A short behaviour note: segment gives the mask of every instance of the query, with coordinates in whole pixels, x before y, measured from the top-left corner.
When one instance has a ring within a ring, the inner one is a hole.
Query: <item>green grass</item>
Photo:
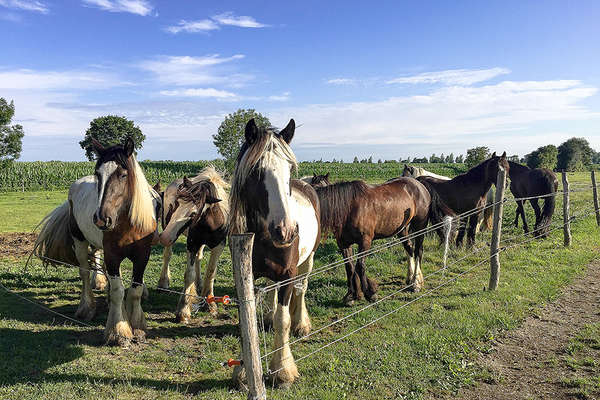
[[[396,398],[419,399],[428,392],[450,393],[487,376],[475,364],[476,356],[489,348],[491,340],[504,330],[517,327],[524,317],[559,294],[561,288],[583,272],[600,248],[600,237],[593,217],[572,222],[573,243],[570,248],[562,247],[562,230],[554,231],[549,239],[508,250],[500,255],[502,266],[498,291],[485,291],[489,277],[489,268],[486,264],[371,326],[298,363],[301,378],[287,391],[269,388],[269,398],[284,399]],[[91,328],[77,326],[9,295],[3,295],[0,304],[0,398],[36,399],[40,398],[170,398],[243,399],[246,395],[232,390],[229,381],[231,371],[216,363],[239,354],[237,314],[234,308],[221,308],[217,319],[199,312],[192,326],[181,326],[172,322],[177,297],[154,290],[160,272],[162,247],[155,247],[144,278],[150,287],[150,299],[143,304],[149,327],[149,342],[126,349],[102,346],[102,330],[106,317],[106,306],[102,307]],[[64,268],[46,270],[37,264],[24,271],[24,260],[0,260],[0,282],[22,295],[44,304],[56,311],[72,316],[77,308],[80,282],[76,270]],[[311,278],[307,299],[314,330],[367,304],[362,302],[349,309],[340,303],[345,291],[344,267]],[[293,346],[294,355],[298,358],[419,296],[405,292]],[[382,297],[403,287],[406,271],[406,259],[402,248],[391,248],[367,259],[367,272],[379,282]],[[19,202],[16,194],[0,194],[0,205],[11,204],[10,214],[28,216],[24,223],[0,221],[0,231],[28,230],[45,212],[64,199],[65,192],[49,192],[50,199],[35,197]],[[490,254],[486,249],[451,267],[444,273],[426,278],[426,291],[456,276]],[[216,294],[234,295],[230,257],[227,249],[220,261],[215,288]],[[425,276],[440,268],[442,255],[435,238],[427,238],[423,267]],[[173,287],[178,290],[182,287],[185,249],[181,239],[175,247],[172,262]],[[340,258],[333,240],[329,239],[321,245],[316,255],[315,268]],[[591,196],[588,192],[572,194],[571,211],[576,213],[591,206]],[[505,238],[523,231],[512,227],[514,204],[506,203],[503,232]],[[489,232],[478,236],[477,246],[486,246],[490,239]],[[467,254],[467,250],[453,249],[448,262]],[[571,182],[587,182],[587,174],[570,175]],[[562,204],[559,198],[554,219],[555,223],[561,221]],[[128,280],[130,265],[124,262],[123,274]],[[269,349],[272,332],[265,337]],[[34,196],[40,193],[20,194]]]
[[[42,218],[56,207],[65,201],[67,196],[67,190],[61,191],[18,192],[0,193],[0,233],[13,232],[31,232],[38,225]]]
[[[566,349],[568,356],[564,358],[564,363],[571,369],[573,376],[563,378],[560,383],[565,387],[571,389],[577,398],[586,399],[592,399],[600,397],[600,361],[597,359],[600,354],[600,323],[595,323],[587,325],[576,334],[570,341]]]

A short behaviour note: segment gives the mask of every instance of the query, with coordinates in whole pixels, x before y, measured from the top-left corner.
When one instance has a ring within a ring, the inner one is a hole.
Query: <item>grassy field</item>
[[[298,363],[301,378],[290,390],[269,389],[268,398],[284,399],[397,398],[418,399],[429,393],[450,393],[487,375],[474,362],[479,352],[488,350],[491,340],[503,331],[517,326],[524,317],[545,302],[554,299],[568,282],[585,271],[586,265],[598,255],[600,239],[594,217],[573,221],[573,245],[567,249],[562,246],[562,230],[555,230],[547,240],[530,242],[501,254],[502,269],[499,289],[494,292],[485,291],[489,277],[489,267],[486,263],[436,291],[365,329]],[[160,272],[162,247],[155,247],[144,278],[150,289],[150,299],[143,304],[149,327],[148,342],[124,348],[102,346],[102,331],[107,312],[104,302],[99,299],[100,311],[89,327],[83,327],[42,310],[14,296],[3,294],[0,304],[0,398],[19,399],[78,399],[92,396],[97,399],[161,398],[244,399],[246,395],[231,389],[230,370],[217,363],[240,353],[235,308],[220,308],[217,319],[200,312],[189,327],[172,322],[177,297],[154,290]],[[80,282],[76,270],[64,268],[46,270],[37,263],[24,272],[24,258],[0,258],[0,282],[21,295],[41,303],[56,311],[72,316],[77,308]],[[28,231],[54,206],[65,200],[65,190],[56,192],[0,193],[0,232]],[[362,301],[349,309],[340,302],[345,292],[345,274],[342,267],[310,279],[307,299],[314,330],[367,304]],[[291,347],[296,359],[419,296],[403,293]],[[368,273],[380,282],[381,296],[402,288],[406,273],[406,259],[403,249],[394,247],[366,259]],[[476,247],[484,250],[452,265],[445,272],[426,278],[426,291],[455,277],[489,256],[489,233],[479,234]],[[218,295],[234,293],[230,259],[227,249],[220,261],[215,291]],[[424,272],[426,276],[442,267],[442,251],[435,238],[428,238],[425,245]],[[175,246],[172,262],[173,289],[182,288],[185,248],[181,239]],[[316,257],[315,268],[340,258],[334,243],[330,238],[320,246]],[[502,244],[521,242],[520,229],[513,229],[514,203],[506,203],[503,237],[519,236]],[[572,194],[571,211],[576,214],[591,208],[591,192]],[[569,177],[573,183],[588,183],[589,174],[576,174]],[[466,250],[452,249],[449,263],[469,254]],[[555,224],[561,223],[562,201],[558,200],[554,220]],[[599,341],[597,326],[584,333]],[[129,278],[130,265],[124,264],[123,276]],[[265,338],[269,349],[273,334],[267,333]],[[578,339],[574,339],[573,353],[576,358]],[[590,385],[596,382],[564,383]],[[380,182],[387,176],[370,179]]]

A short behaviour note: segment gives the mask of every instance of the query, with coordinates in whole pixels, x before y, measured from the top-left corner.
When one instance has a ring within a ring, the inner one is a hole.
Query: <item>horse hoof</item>
[[[87,321],[91,321],[94,317],[96,312],[95,308],[81,307],[76,311],[75,316],[76,318]]]
[[[185,316],[181,314],[177,314],[175,319],[177,323],[185,324],[186,325],[190,323],[191,321],[191,317],[189,316]]]
[[[368,295],[367,300],[370,302],[374,302],[378,300],[379,296],[377,294],[373,294],[369,296]]]
[[[146,338],[146,333],[144,330],[140,329],[134,329],[133,334],[136,341],[140,342],[144,342]]]
[[[167,278],[161,278],[158,283],[157,286],[159,289],[169,289],[170,285],[169,279]]]
[[[349,293],[345,295],[342,301],[346,306],[353,306],[355,302],[356,299],[354,295],[350,293]]]

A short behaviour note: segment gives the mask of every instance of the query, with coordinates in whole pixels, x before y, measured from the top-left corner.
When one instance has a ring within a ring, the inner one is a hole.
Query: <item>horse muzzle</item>
[[[108,217],[105,218],[105,219],[98,216],[98,213],[94,213],[93,218],[93,222],[99,229],[103,231],[110,230],[112,227],[113,223],[112,218]]]
[[[273,245],[279,248],[283,248],[291,246],[298,236],[299,232],[298,224],[296,223],[293,229],[286,228],[281,224],[273,228],[269,228],[273,241]]]

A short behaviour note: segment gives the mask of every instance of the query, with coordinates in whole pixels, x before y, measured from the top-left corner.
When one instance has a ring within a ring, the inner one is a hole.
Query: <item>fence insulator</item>
[[[228,295],[215,297],[217,296],[215,296],[210,295],[206,298],[206,302],[209,303],[223,303],[221,304],[227,305],[231,304],[231,300],[229,296]]]
[[[221,364],[224,366],[230,367],[235,366],[239,366],[243,365],[243,360],[236,360],[231,358]]]

